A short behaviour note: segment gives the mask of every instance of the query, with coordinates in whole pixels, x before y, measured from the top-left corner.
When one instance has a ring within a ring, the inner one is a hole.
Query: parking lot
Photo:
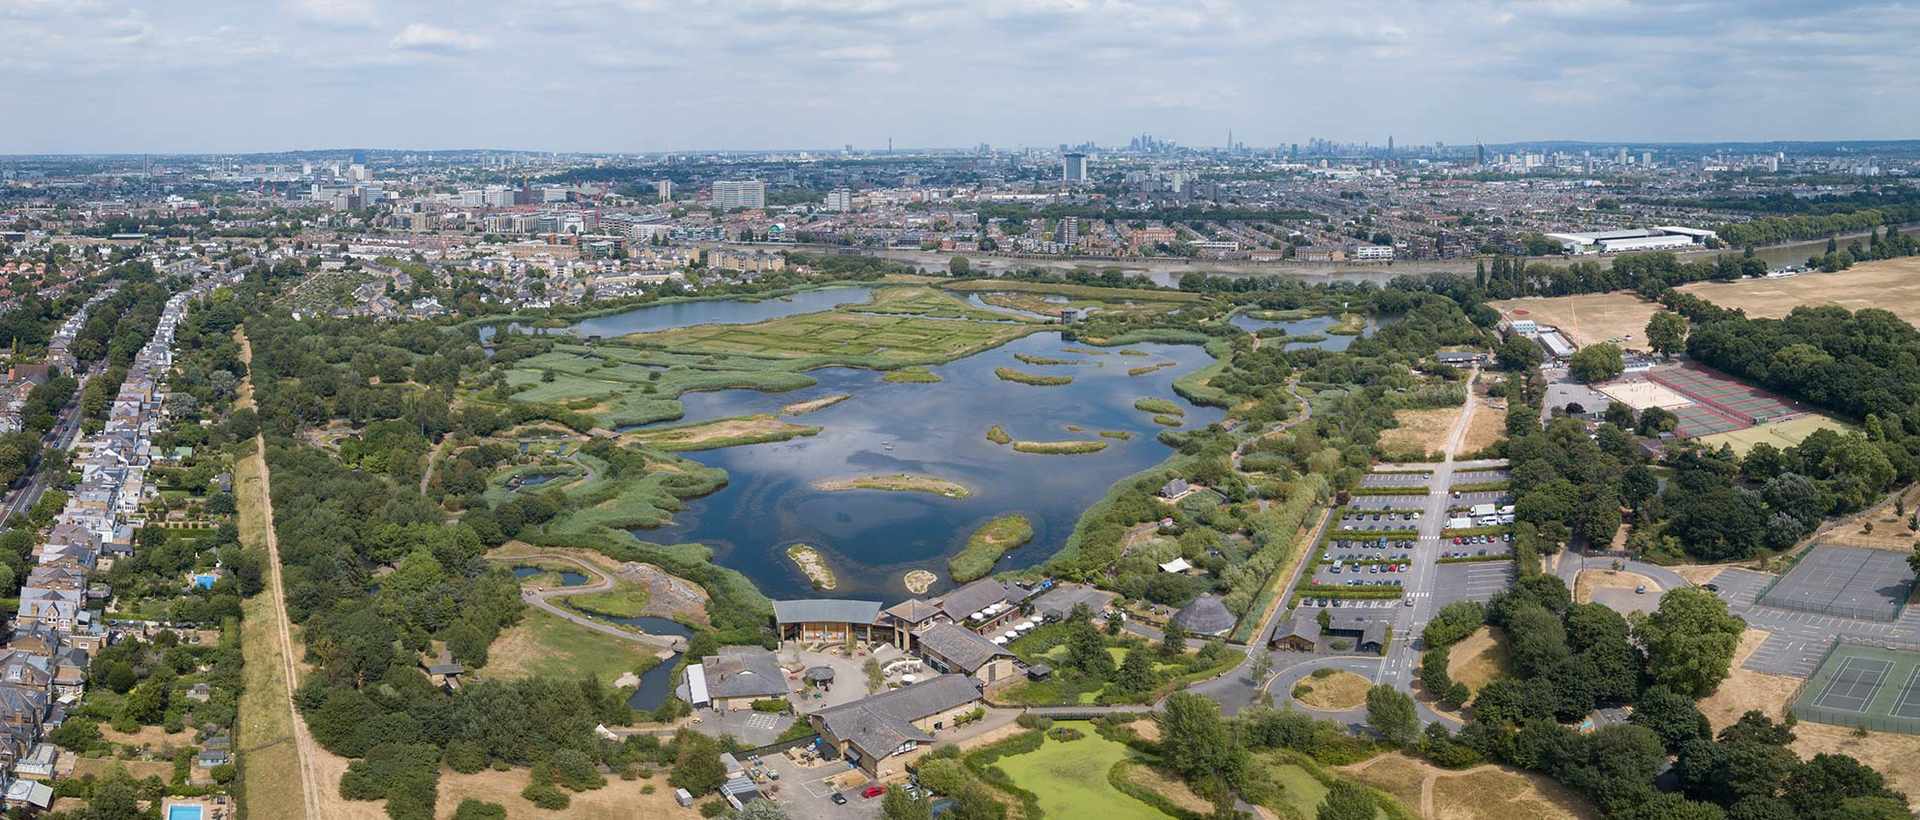
[[[1511,586],[1518,574],[1512,561],[1444,564],[1437,565],[1432,593],[1436,607],[1462,600],[1488,601],[1495,594]]]
[[[1452,484],[1456,486],[1465,485],[1504,482],[1511,480],[1511,473],[1506,469],[1490,469],[1456,473],[1453,477]]]
[[[1376,495],[1352,496],[1346,505],[1350,510],[1364,512],[1392,510],[1413,511],[1423,509],[1428,497],[1423,493],[1415,495]]]
[[[1497,507],[1513,504],[1513,497],[1510,493],[1503,491],[1490,491],[1486,492],[1468,492],[1455,494],[1448,500],[1449,508],[1455,510],[1465,510],[1479,504],[1492,504]]]
[[[1420,516],[1419,512],[1386,512],[1356,513],[1350,512],[1341,518],[1337,529],[1347,531],[1413,531],[1417,529]]]
[[[881,798],[862,799],[857,786],[836,790],[833,779],[857,771],[854,767],[843,760],[804,768],[782,754],[768,754],[761,758],[768,771],[779,774],[778,787],[775,798],[792,820],[829,820],[835,818],[881,818]],[[838,805],[831,800],[831,795],[838,790],[848,799],[847,805]]]
[[[1337,568],[1332,564],[1325,564],[1315,570],[1314,579],[1315,584],[1330,586],[1373,587],[1403,587],[1403,578],[1407,577],[1410,562],[1393,563],[1345,564]]]
[[[1428,486],[1432,476],[1428,473],[1371,473],[1361,478],[1360,486],[1372,488],[1422,488]]]

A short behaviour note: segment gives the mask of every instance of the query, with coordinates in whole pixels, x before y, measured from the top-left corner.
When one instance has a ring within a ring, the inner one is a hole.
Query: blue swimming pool
[[[167,815],[167,820],[201,820],[204,811],[202,806],[196,805],[174,805],[169,808]]]

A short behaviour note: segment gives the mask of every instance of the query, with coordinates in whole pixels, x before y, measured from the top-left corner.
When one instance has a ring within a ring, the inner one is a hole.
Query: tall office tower
[[[1387,153],[1390,155],[1394,153],[1394,137],[1390,134],[1387,143]]]
[[[671,179],[663,179],[656,182],[656,191],[659,203],[666,203],[672,201],[674,185]]]
[[[1087,182],[1087,154],[1074,152],[1063,153],[1062,162],[1063,182],[1070,185],[1075,184],[1081,184]]]
[[[712,206],[727,210],[738,208],[763,208],[765,204],[765,182],[756,180],[732,181],[720,180],[712,183]]]

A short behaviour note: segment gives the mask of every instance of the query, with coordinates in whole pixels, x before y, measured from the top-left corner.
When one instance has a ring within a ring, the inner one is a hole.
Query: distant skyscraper
[[[672,201],[674,184],[671,179],[663,179],[656,182],[656,191],[659,203],[666,203]]]
[[[1078,222],[1077,217],[1068,216],[1061,219],[1059,229],[1059,241],[1064,244],[1073,244],[1077,242],[1078,236]]]
[[[720,180],[712,183],[712,205],[717,208],[728,210],[738,208],[765,208],[765,182],[757,180],[733,181]]]
[[[1477,144],[1476,149],[1476,165],[1485,166],[1487,161],[1487,153],[1484,144]]]
[[[1087,182],[1087,155],[1083,153],[1073,152],[1063,154],[1062,164],[1063,182],[1070,185],[1075,184],[1081,184]]]
[[[1390,156],[1394,151],[1394,137],[1390,134],[1387,143],[1387,152]]]

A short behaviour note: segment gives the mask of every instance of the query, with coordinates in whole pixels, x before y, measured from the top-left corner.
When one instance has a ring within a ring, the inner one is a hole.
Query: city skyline
[[[1118,141],[1143,131],[1187,146],[1220,146],[1229,131],[1248,146],[1283,145],[1315,138],[1407,146],[1581,139],[1638,143],[1897,138],[1920,129],[1920,113],[1897,103],[1920,60],[1902,45],[1920,31],[1920,11],[1855,4],[1693,2],[1679,8],[1623,2],[1376,4],[1357,10],[1321,4],[1094,2],[953,4],[808,0],[683,8],[658,3],[575,0],[537,8],[509,4],[375,3],[358,0],[292,0],[255,7],[215,1],[177,9],[148,2],[0,0],[0,64],[16,82],[0,103],[0,153],[247,153],[367,145],[404,149],[486,148],[592,152],[918,147],[1029,146]]]

